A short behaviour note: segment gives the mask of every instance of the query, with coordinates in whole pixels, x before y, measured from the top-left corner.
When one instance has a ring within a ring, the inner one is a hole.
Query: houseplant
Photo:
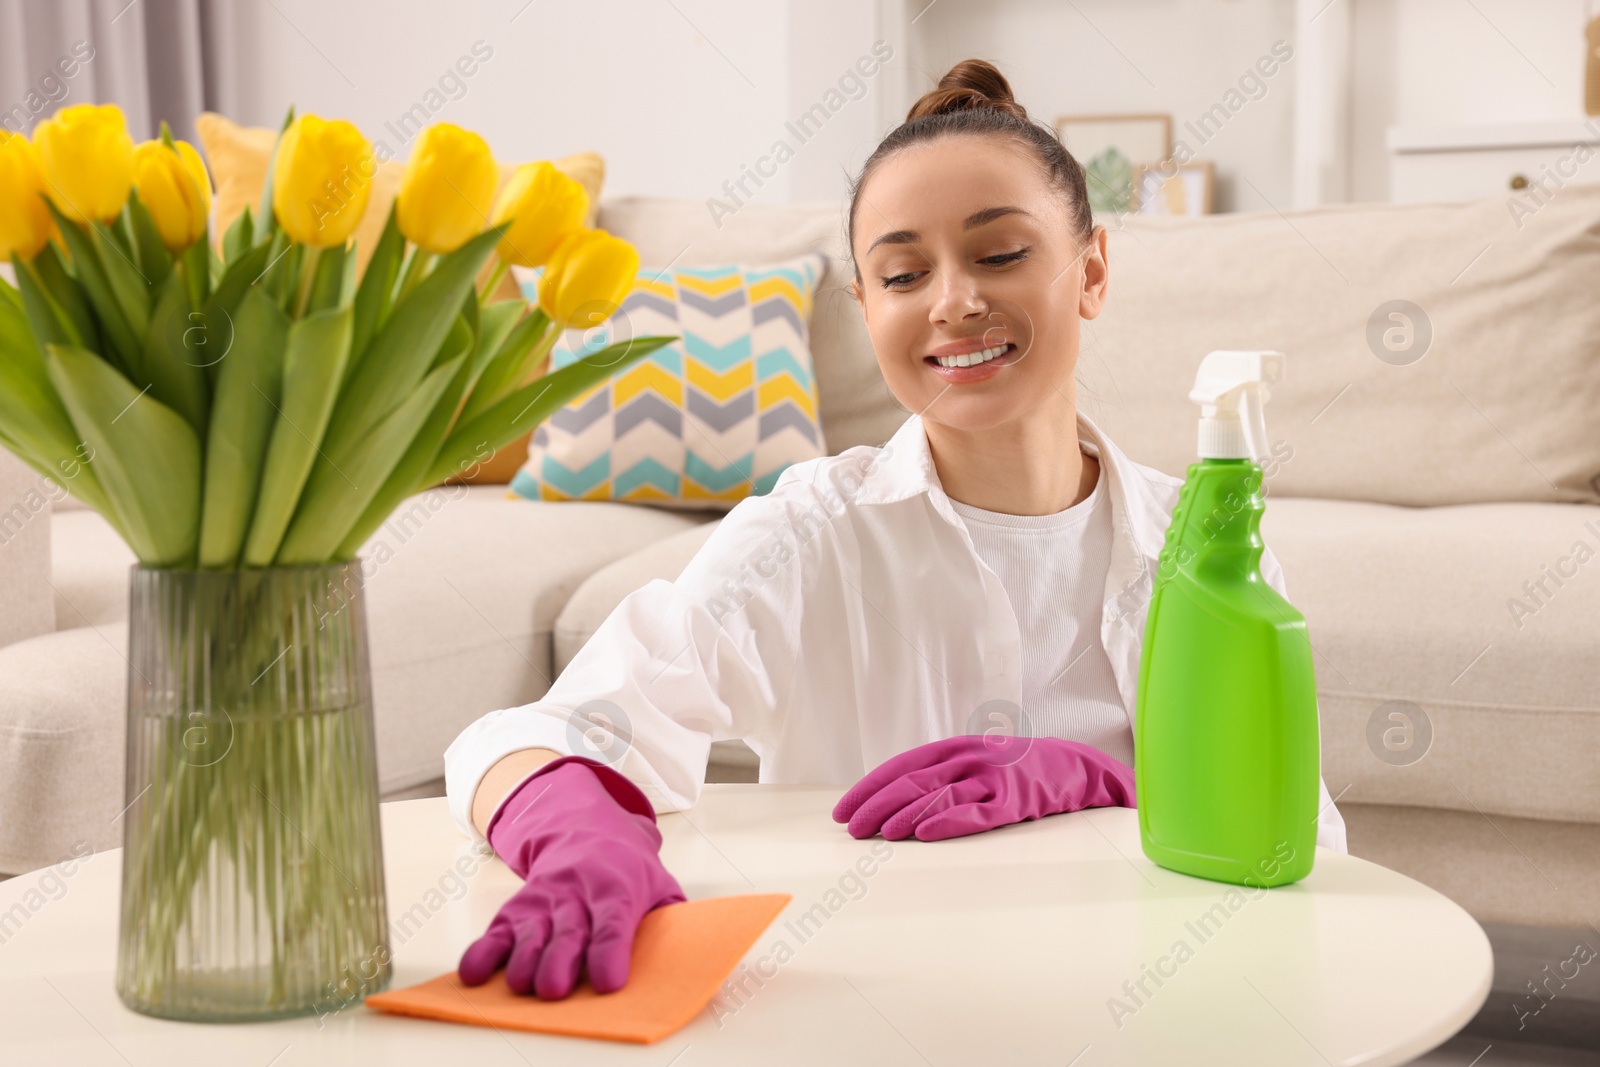
[[[545,163],[528,165],[495,202],[498,170],[482,137],[443,123],[420,136],[384,230],[359,277],[349,237],[365,210],[375,165],[370,145],[350,123],[291,114],[279,136],[259,211],[245,211],[214,248],[209,235],[210,182],[198,153],[169,134],[135,147],[115,106],[75,105],[41,123],[31,140],[0,131],[0,253],[11,261],[17,284],[0,281],[0,443],[102,514],[131,546],[127,767],[118,994],[134,1010],[200,1021],[258,1019],[318,1012],[386,986],[389,965],[360,548],[405,498],[469,468],[672,337],[623,340],[558,371],[535,377],[561,330],[591,326],[613,314],[638,268],[638,254],[621,239],[580,226],[588,205],[581,188]],[[509,262],[545,266],[536,306],[486,297]],[[482,295],[474,282],[494,256],[500,261]]]

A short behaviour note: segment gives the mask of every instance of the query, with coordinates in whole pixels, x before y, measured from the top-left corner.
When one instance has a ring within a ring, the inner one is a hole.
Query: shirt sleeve
[[[825,519],[805,484],[790,476],[793,465],[766,496],[745,498],[732,508],[675,581],[656,578],[625,596],[538,701],[488,713],[463,730],[444,753],[447,798],[453,819],[464,834],[482,839],[471,819],[472,800],[483,775],[504,756],[521,749],[540,748],[603,760],[639,786],[658,813],[690,808],[699,800],[712,741],[744,738],[760,753],[763,739],[773,737],[796,656],[803,557]]]
[[[1319,774],[1319,808],[1316,844],[1340,852],[1348,853],[1345,824],[1342,815],[1334,805],[1324,778]],[[1287,600],[1287,595],[1284,575],[1281,565],[1270,549],[1264,546],[1259,565],[1264,580]],[[1319,753],[1322,747],[1320,741],[1321,716],[1319,702],[1318,713],[1319,735]]]

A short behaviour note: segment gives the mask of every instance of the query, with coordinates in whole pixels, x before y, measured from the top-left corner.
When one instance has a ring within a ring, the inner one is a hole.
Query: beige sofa
[[[1350,850],[1436,886],[1484,921],[1580,928],[1600,920],[1600,562],[1584,562],[1600,542],[1600,257],[1600,187],[1570,186],[1516,228],[1502,203],[1367,205],[1183,219],[1127,218],[1111,232],[1108,310],[1088,326],[1078,373],[1081,404],[1133,458],[1180,476],[1193,457],[1196,410],[1186,397],[1197,361],[1212,348],[1274,348],[1287,353],[1288,374],[1267,408],[1274,453],[1262,534],[1284,565],[1289,598],[1305,613],[1317,657],[1325,778],[1347,821]],[[535,700],[623,595],[654,577],[673,578],[710,533],[718,514],[603,503],[529,503],[482,485],[422,494],[369,544],[368,590],[382,788],[387,797],[442,793],[441,752],[462,726],[487,711]],[[0,590],[34,604],[0,653],[0,873],[54,862],[81,838],[97,849],[120,844],[128,552],[91,511],[69,506],[30,520],[0,550]],[[622,199],[605,202],[599,224],[634,241],[646,264],[772,261],[817,246],[834,254],[811,324],[828,449],[883,442],[906,416],[887,391],[849,294],[839,205],[748,206],[718,226],[697,201]],[[736,742],[715,748],[711,779],[753,778],[753,757]],[[7,504],[36,478],[5,463]],[[39,529],[48,520],[53,559],[45,559]]]

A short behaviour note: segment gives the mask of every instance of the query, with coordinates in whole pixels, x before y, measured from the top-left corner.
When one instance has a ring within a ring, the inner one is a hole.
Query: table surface
[[[869,1063],[887,1065],[1049,1064],[1082,1067],[1116,1064],[1388,1065],[1406,1062],[1450,1037],[1477,1012],[1491,988],[1492,953],[1484,932],[1458,904],[1413,880],[1370,862],[1319,848],[1313,873],[1295,885],[1254,892],[1167,871],[1143,857],[1134,809],[1094,808],[939,842],[854,840],[830,816],[838,788],[714,783],[693,810],[660,816],[664,858],[690,898],[785,891],[794,898],[745,957],[725,991],[684,1028],[653,1045],[632,1045],[393,1017],[355,1003],[336,1014],[260,1023],[194,1025],[147,1017],[124,1008],[113,989],[122,850],[101,852],[50,878],[51,867],[0,883],[0,1057],[7,1064],[293,1067],[312,1064],[653,1064],[660,1065]],[[519,882],[499,860],[478,851],[452,822],[442,797],[382,805],[395,989],[450,971]]]

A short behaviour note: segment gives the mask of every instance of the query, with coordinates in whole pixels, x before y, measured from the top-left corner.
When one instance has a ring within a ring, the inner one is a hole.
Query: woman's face
[[[929,420],[974,432],[1076,396],[1073,379],[1080,343],[1080,319],[1098,315],[1106,292],[1105,230],[1097,226],[1087,241],[1074,236],[1066,198],[1048,183],[1044,168],[1024,147],[1001,137],[962,135],[914,145],[885,160],[858,192],[853,243],[862,281],[850,287],[860,306],[886,383],[903,406]],[[965,354],[968,367],[941,367],[933,357]],[[1003,346],[1004,354],[980,365],[981,353]]]

